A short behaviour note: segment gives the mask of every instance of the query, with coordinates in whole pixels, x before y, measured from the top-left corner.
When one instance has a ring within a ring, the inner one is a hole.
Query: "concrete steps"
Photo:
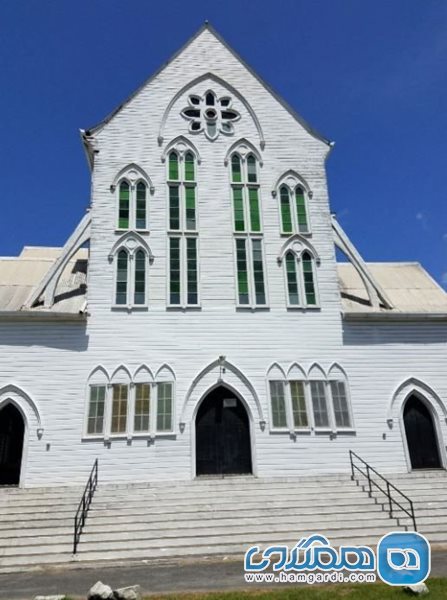
[[[100,484],[95,495],[76,557],[72,557],[73,518],[84,489],[77,487],[60,487],[22,490],[9,488],[0,490],[0,572],[29,569],[38,565],[96,561],[139,560],[169,557],[186,557],[227,554],[243,554],[250,545],[286,544],[293,546],[300,537],[314,533],[324,533],[335,544],[376,544],[382,535],[392,530],[410,528],[411,523],[403,513],[396,511],[394,520],[388,517],[386,498],[376,493],[370,498],[363,487],[344,474],[301,478],[257,479],[253,477],[211,478],[166,483]],[[435,544],[447,544],[447,473],[438,471],[407,474],[389,475],[390,480],[413,500],[416,510],[418,527]]]

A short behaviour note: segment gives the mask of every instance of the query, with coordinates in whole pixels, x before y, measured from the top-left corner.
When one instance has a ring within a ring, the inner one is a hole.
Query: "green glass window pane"
[[[128,274],[128,253],[124,250],[120,250],[118,254],[117,261],[116,293],[116,299],[115,297],[116,304],[121,305],[127,304],[127,296]]]
[[[180,205],[179,186],[171,185],[169,188],[169,228],[172,230],[180,230]]]
[[[136,229],[146,229],[147,225],[146,218],[146,185],[142,182],[138,182],[136,190]]]
[[[157,383],[157,431],[172,431],[172,424],[173,392],[173,387],[172,383]]]
[[[262,244],[260,240],[252,240],[253,262],[253,271],[256,305],[262,305],[266,304],[265,288],[264,281],[263,265],[262,248]]]
[[[294,427],[297,428],[304,427],[308,427],[308,421],[305,398],[304,383],[301,381],[290,381],[290,385],[292,405],[292,409],[294,421]]]
[[[236,242],[236,255],[238,279],[238,292],[239,304],[244,305],[249,303],[248,275],[246,245],[245,240],[238,239]]]
[[[180,277],[180,238],[170,238],[170,297],[169,301],[171,305],[180,304],[181,300],[180,294],[181,290]]]
[[[144,432],[148,432],[150,428],[149,426],[150,422],[150,393],[151,387],[149,383],[135,383],[135,403],[134,426],[134,431],[138,433]]]
[[[239,187],[233,187],[233,199],[234,221],[234,228],[236,232],[245,231],[244,209],[243,200],[243,189]]]
[[[114,433],[125,433],[127,428],[127,414],[128,392],[128,384],[113,384],[112,389],[113,389],[112,402],[112,409],[111,432]]]
[[[249,183],[252,183],[257,182],[257,173],[256,160],[254,156],[253,155],[249,155],[247,159],[247,179]]]
[[[92,385],[90,388],[90,393],[89,410],[87,426],[87,434],[103,434],[104,426],[105,401],[106,391],[106,386]]]
[[[169,180],[178,180],[179,178],[179,165],[178,156],[176,152],[171,152],[169,155],[169,166],[168,164],[169,172]]]
[[[261,228],[260,219],[259,203],[258,192],[258,188],[249,188],[248,192],[249,194],[250,218],[251,232],[260,232]]]
[[[196,210],[195,187],[193,186],[186,186],[185,189],[186,213],[186,230],[196,230]]]
[[[284,185],[280,190],[280,196],[281,218],[281,227],[283,233],[292,233],[293,229],[292,220],[292,216],[290,207],[289,192],[287,188]]]
[[[351,422],[346,391],[346,387],[344,381],[332,381],[330,382],[336,426],[342,428],[351,428]]]
[[[302,256],[302,263],[304,284],[304,288],[306,299],[307,305],[316,305],[316,294],[314,280],[313,264],[312,258],[308,252],[304,252]]]
[[[145,304],[146,276],[146,256],[143,250],[138,250],[135,256],[135,281],[134,300],[134,304],[139,305]]]
[[[299,305],[299,298],[298,283],[296,265],[296,260],[294,255],[290,252],[286,254],[286,262],[285,260],[286,268],[287,282],[289,305]]]
[[[326,393],[325,386],[325,382],[321,381],[311,381],[310,386],[312,401],[315,427],[329,427],[329,419],[327,407]]]
[[[188,181],[194,181],[195,179],[195,169],[194,156],[191,152],[187,152],[185,156],[185,180]]]
[[[301,188],[297,188],[295,193],[298,228],[300,233],[304,233],[308,232],[308,222],[306,210],[306,204],[303,190]]]
[[[198,304],[198,285],[197,262],[197,238],[186,238],[187,246],[187,304],[194,305]]]
[[[130,198],[130,186],[126,181],[122,181],[119,187],[119,207],[118,224],[118,228],[123,229],[129,229]]]
[[[283,428],[287,427],[285,396],[285,389],[284,382],[280,381],[270,381],[270,396],[271,400],[272,422],[272,426],[275,428]]]
[[[239,155],[235,154],[232,157],[231,161],[232,177],[232,182],[236,183],[240,183],[242,181],[241,162]]]

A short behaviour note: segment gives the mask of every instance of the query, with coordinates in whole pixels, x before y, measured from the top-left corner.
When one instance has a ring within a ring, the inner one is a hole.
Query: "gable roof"
[[[99,123],[85,130],[81,130],[81,134],[84,143],[88,143],[88,138],[98,132],[108,123],[145,87],[152,81],[189,46],[205,31],[210,32],[251,74],[291,115],[309,134],[331,147],[335,144],[329,140],[312,127],[278,94],[258,75],[220,35],[206,20],[205,22],[195,34],[156,71],[123,102]]]

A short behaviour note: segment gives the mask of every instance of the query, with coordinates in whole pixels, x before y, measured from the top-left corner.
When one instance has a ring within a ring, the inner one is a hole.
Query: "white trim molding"
[[[218,358],[203,368],[193,380],[186,394],[180,417],[180,429],[184,428],[185,424],[192,421],[196,412],[200,399],[204,397],[208,391],[217,385],[227,386],[239,396],[250,409],[253,415],[257,417],[257,420],[262,430],[265,426],[265,419],[261,403],[258,395],[254,387],[245,375],[234,365],[223,356]]]
[[[42,438],[44,431],[44,427],[39,407],[29,394],[19,387],[13,384],[8,384],[0,389],[0,409],[7,405],[10,401],[19,408],[24,416],[25,422],[29,422],[29,412],[30,410],[35,419],[37,425],[36,432],[38,439]]]

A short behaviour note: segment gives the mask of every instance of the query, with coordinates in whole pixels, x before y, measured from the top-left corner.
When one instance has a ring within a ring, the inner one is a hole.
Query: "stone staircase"
[[[76,487],[13,489],[0,489],[0,573],[75,562],[136,560],[217,555],[242,555],[249,546],[255,544],[263,546],[276,543],[293,545],[303,534],[324,533],[335,546],[344,543],[375,544],[381,536],[392,530],[410,528],[410,520],[401,513],[391,520],[384,508],[385,498],[369,498],[362,485],[352,482],[347,474],[315,477],[262,479],[241,477],[198,479],[192,482],[142,483],[114,485],[100,484],[95,494],[76,557],[72,556],[73,519],[83,489]],[[447,545],[447,472],[435,471],[389,476],[391,481],[414,501],[418,528],[434,545]]]

